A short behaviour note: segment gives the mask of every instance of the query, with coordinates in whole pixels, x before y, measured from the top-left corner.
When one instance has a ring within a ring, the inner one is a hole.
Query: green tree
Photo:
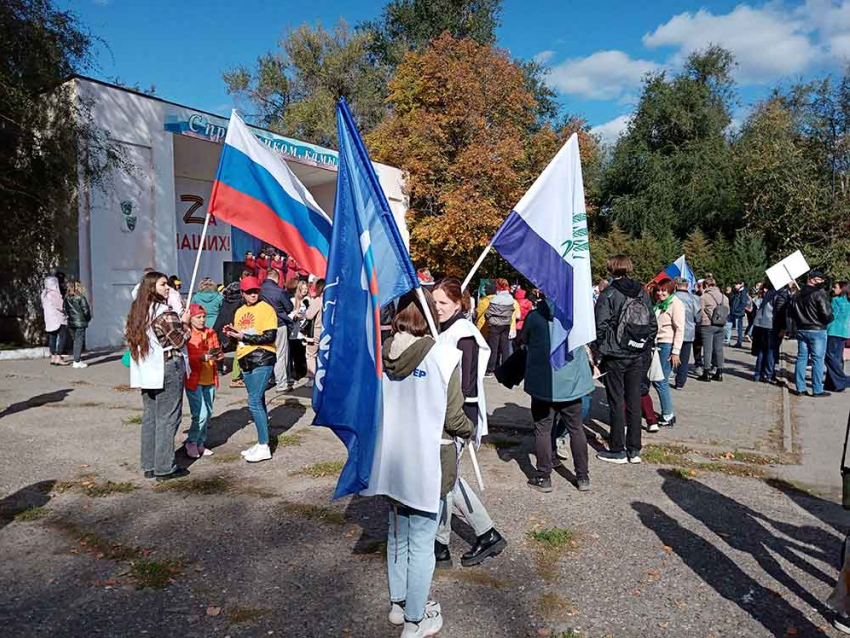
[[[719,47],[713,46],[702,52],[692,54],[681,73],[669,79],[666,71],[647,76],[637,109],[626,134],[618,141],[602,183],[602,204],[610,221],[617,221],[626,231],[636,235],[648,231],[659,235],[669,228],[680,239],[697,227],[711,233],[734,227],[739,217],[733,156],[726,134],[730,122],[734,93],[732,74],[734,64],[731,53]]]
[[[339,98],[346,97],[361,132],[371,131],[385,117],[385,78],[369,58],[368,51],[371,35],[365,32],[352,32],[342,20],[330,32],[320,25],[313,27],[305,25],[288,32],[280,44],[280,50],[261,55],[253,69],[242,65],[222,73],[229,94],[233,95],[250,110],[247,115],[258,123],[279,133],[326,146],[336,147],[336,128],[335,109]]]
[[[767,252],[764,240],[759,234],[748,231],[740,231],[736,235],[731,247],[730,271],[735,281],[744,281],[749,287],[765,279],[768,265]]]
[[[6,229],[0,246],[0,313],[4,316],[2,340],[31,342],[38,332],[40,277],[59,266],[66,270],[76,257],[77,189],[80,182],[103,188],[105,178],[116,167],[127,168],[123,153],[105,131],[95,126],[91,114],[92,103],[76,96],[68,77],[93,69],[92,49],[96,40],[71,12],[59,10],[48,0],[5,0],[0,5],[0,120],[0,211]]]
[[[709,272],[712,263],[713,249],[711,243],[706,235],[701,229],[697,228],[692,231],[683,243],[683,251],[689,265],[697,278],[702,278],[705,272]]]

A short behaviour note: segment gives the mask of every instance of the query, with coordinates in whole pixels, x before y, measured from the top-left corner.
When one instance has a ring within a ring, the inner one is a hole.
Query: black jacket
[[[289,315],[293,310],[293,305],[291,300],[285,289],[281,288],[277,283],[267,278],[261,285],[260,294],[260,299],[270,305],[276,312],[279,326],[287,325],[287,328],[291,328],[293,322]]]
[[[460,372],[461,376],[461,388],[464,399],[477,398],[478,394],[478,371],[479,347],[474,337],[465,337],[458,340],[457,347],[462,353]],[[478,403],[464,401],[464,412],[474,425],[478,423]],[[441,324],[440,331],[443,332],[447,330],[463,316],[460,311],[446,322]]]
[[[797,330],[826,330],[827,326],[834,318],[831,303],[826,291],[817,286],[806,285],[793,299],[791,311]]]
[[[224,350],[229,352],[235,350],[235,342],[231,342],[226,336],[223,331],[224,326],[233,322],[236,310],[244,303],[239,286],[238,281],[228,285],[222,292],[223,299],[220,310],[213,327]]]
[[[71,296],[64,299],[64,311],[67,316],[67,324],[69,328],[86,328],[92,319],[92,315],[89,303],[84,296]]]
[[[788,312],[793,295],[789,287],[786,285],[777,291],[774,306],[774,330],[779,331],[785,331],[789,329],[788,322]]]
[[[624,350],[617,341],[616,334],[621,312],[627,298],[640,297],[650,310],[651,318],[651,333],[650,340],[654,342],[657,332],[657,324],[652,308],[652,303],[648,294],[640,284],[632,279],[624,277],[614,280],[600,295],[595,306],[595,314],[597,335],[596,348],[602,356],[616,358],[636,358],[639,354]]]

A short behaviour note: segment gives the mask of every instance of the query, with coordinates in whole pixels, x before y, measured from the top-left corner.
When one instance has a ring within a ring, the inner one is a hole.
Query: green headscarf
[[[669,306],[673,299],[673,295],[671,294],[664,300],[657,303],[654,307],[654,311],[666,312]]]

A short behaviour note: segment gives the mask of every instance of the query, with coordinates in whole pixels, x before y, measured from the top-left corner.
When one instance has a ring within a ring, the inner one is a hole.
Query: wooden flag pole
[[[419,299],[428,324],[435,342],[438,340],[438,333],[434,319],[421,286],[416,286],[416,292]],[[469,448],[470,456],[480,491],[484,491],[485,487],[475,449],[474,442],[472,444],[465,446]],[[479,261],[483,260],[484,254],[482,257]]]
[[[205,219],[200,242],[194,265],[192,276],[190,283],[187,299],[186,308],[191,304],[191,300],[194,289],[201,256],[203,249],[206,236],[211,215],[207,212]]]
[[[473,266],[471,270],[464,280],[461,287],[462,292],[467,288],[471,280],[477,271],[492,248],[492,243],[489,243]]]

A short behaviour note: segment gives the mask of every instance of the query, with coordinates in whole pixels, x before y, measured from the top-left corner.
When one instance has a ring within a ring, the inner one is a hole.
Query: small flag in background
[[[596,339],[588,230],[577,134],[573,134],[544,170],[503,223],[492,242],[500,254],[528,279],[542,290],[555,307],[551,341],[552,350],[550,360],[556,368],[564,367],[569,352]]]
[[[325,274],[331,233],[331,221],[280,156],[257,139],[233,109],[209,204],[209,213],[265,242],[285,251],[309,272],[320,277]]]
[[[653,282],[659,282],[668,278],[672,280],[678,277],[682,277],[688,281],[688,289],[692,292],[696,283],[696,279],[687,262],[684,254],[668,266],[654,278]]]
[[[314,424],[330,427],[347,447],[349,455],[338,482],[334,499],[366,489],[373,463],[377,431],[382,412],[382,376],[380,326],[380,307],[418,285],[417,277],[385,196],[344,99],[336,106],[339,144],[339,166],[332,233],[323,301],[323,323],[313,395]]]

